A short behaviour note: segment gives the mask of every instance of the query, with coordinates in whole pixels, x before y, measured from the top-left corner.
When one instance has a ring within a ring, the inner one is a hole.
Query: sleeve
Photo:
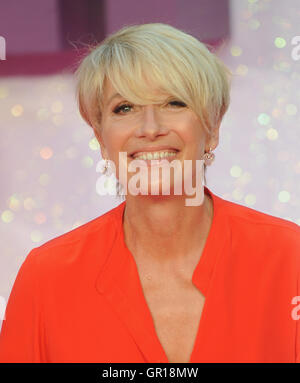
[[[4,318],[0,335],[0,363],[36,363],[41,362],[41,334],[40,317],[39,292],[37,266],[37,258],[36,249],[32,249],[25,259],[19,270],[9,297],[7,304]]]
[[[296,323],[296,363],[300,363],[300,318],[299,318]],[[298,269],[297,288],[297,296],[300,297],[300,270],[299,264],[300,262],[298,262]],[[300,257],[300,254],[299,255]]]

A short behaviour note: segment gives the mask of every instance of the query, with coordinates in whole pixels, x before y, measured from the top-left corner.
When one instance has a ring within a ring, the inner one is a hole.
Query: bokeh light
[[[41,232],[37,230],[33,230],[30,234],[31,241],[35,243],[41,242],[43,238],[43,236]]]
[[[41,158],[42,158],[46,160],[50,159],[53,155],[53,150],[49,147],[44,147],[40,150],[40,154]]]
[[[62,102],[58,100],[58,101],[53,102],[51,106],[51,111],[54,113],[61,113],[63,110],[63,104]]]
[[[280,37],[276,37],[274,41],[275,46],[278,48],[284,48],[286,46],[286,42],[284,38]]]
[[[289,202],[289,201],[291,197],[289,192],[285,190],[281,190],[283,191],[280,191],[278,195],[278,199],[280,202],[285,203]]]
[[[278,131],[276,129],[272,128],[271,128],[267,130],[266,135],[269,140],[276,140],[278,137]]]
[[[256,196],[253,194],[247,194],[244,199],[246,205],[251,206],[255,205],[256,201]]]
[[[16,105],[14,105],[11,109],[11,114],[15,117],[20,117],[23,113],[24,109],[22,105],[18,104]]]
[[[293,104],[290,104],[286,105],[286,113],[291,116],[293,116],[297,114],[297,106]]]
[[[93,158],[89,156],[85,156],[85,158],[84,156],[82,160],[82,164],[85,168],[89,168],[93,166],[94,162]]]
[[[14,211],[16,211],[20,210],[20,209],[22,205],[21,201],[20,200],[16,194],[12,195],[9,199],[9,208]]]
[[[6,87],[0,86],[0,99],[3,99],[7,98],[8,94],[8,89]]]
[[[96,151],[100,149],[100,146],[98,140],[97,141],[96,137],[92,138],[89,142],[89,148],[92,150]]]
[[[26,210],[30,211],[34,209],[35,207],[36,209],[36,203],[33,198],[29,197],[27,199],[26,197],[23,203],[25,211]]]
[[[241,56],[242,52],[242,51],[241,47],[237,46],[232,46],[231,48],[231,52],[232,56],[236,57]]]
[[[231,176],[236,178],[241,176],[242,172],[242,169],[237,165],[233,165],[235,166],[232,166],[230,170],[230,174]]]
[[[40,224],[38,225],[45,223],[46,221],[46,216],[43,212],[39,212],[34,215],[34,219],[35,223]]]
[[[268,125],[270,122],[270,117],[269,115],[265,113],[261,113],[260,115],[259,113],[258,120],[259,124],[264,125]]]
[[[44,173],[39,176],[39,181],[40,185],[45,186],[47,186],[49,184],[50,180],[50,175],[46,173]]]
[[[12,211],[8,210],[4,210],[1,215],[1,218],[4,223],[9,223],[13,221],[14,217],[14,213]]]

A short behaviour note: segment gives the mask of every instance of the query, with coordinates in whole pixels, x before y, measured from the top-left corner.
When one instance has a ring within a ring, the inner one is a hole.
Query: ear
[[[102,158],[108,159],[107,151],[104,144],[102,137],[98,129],[94,127],[93,126],[93,130],[96,138],[99,143],[100,147],[101,154]]]

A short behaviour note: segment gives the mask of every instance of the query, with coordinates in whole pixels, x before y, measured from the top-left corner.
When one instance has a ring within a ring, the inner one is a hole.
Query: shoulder
[[[118,229],[118,219],[121,219],[122,204],[121,204],[96,218],[76,228],[50,240],[38,247],[31,250],[26,259],[27,263],[35,262],[38,268],[47,270],[47,272],[53,269],[57,271],[62,268],[80,266],[88,259],[90,263],[95,262],[100,263],[105,261],[107,254],[115,239]]]
[[[231,220],[248,226],[253,226],[260,225],[277,230],[287,229],[288,231],[290,230],[296,234],[300,232],[300,226],[295,223],[273,215],[257,210],[251,208],[237,203],[222,199],[223,198],[217,197],[222,200],[221,205],[223,210],[227,213]]]
[[[299,263],[300,253],[300,226],[293,222],[241,205],[236,203],[221,199],[220,208],[228,219],[231,231],[232,241],[232,246],[237,245],[242,243],[250,249],[261,250],[273,255],[277,253],[285,254],[285,258],[291,256],[295,262]]]

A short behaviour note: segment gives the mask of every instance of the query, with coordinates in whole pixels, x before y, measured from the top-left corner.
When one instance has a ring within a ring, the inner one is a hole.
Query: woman
[[[197,183],[198,163],[210,164],[219,141],[219,127],[229,104],[229,71],[204,45],[192,36],[166,24],[154,23],[125,27],[108,37],[85,57],[77,71],[79,108],[83,117],[93,129],[101,147],[102,158],[115,165],[115,173],[121,189],[129,186],[124,202],[101,216],[32,250],[21,267],[10,296],[0,338],[0,361],[20,362],[300,362],[300,334],[295,296],[299,296],[299,277],[300,231],[296,224],[225,200],[211,192],[207,187]],[[158,164],[150,161],[158,158],[166,169],[175,159],[182,167],[171,176],[169,194],[164,194],[166,177],[151,178]],[[198,187],[191,193],[175,194],[175,188],[190,178]],[[139,188],[134,189],[132,185],[137,172],[129,169],[136,160],[143,170],[139,176]],[[187,199],[195,196],[199,191],[201,203],[187,204]],[[189,159],[193,165],[191,172],[185,165]],[[159,187],[159,193],[151,193],[154,185]],[[177,178],[182,168],[184,175],[182,180]]]

